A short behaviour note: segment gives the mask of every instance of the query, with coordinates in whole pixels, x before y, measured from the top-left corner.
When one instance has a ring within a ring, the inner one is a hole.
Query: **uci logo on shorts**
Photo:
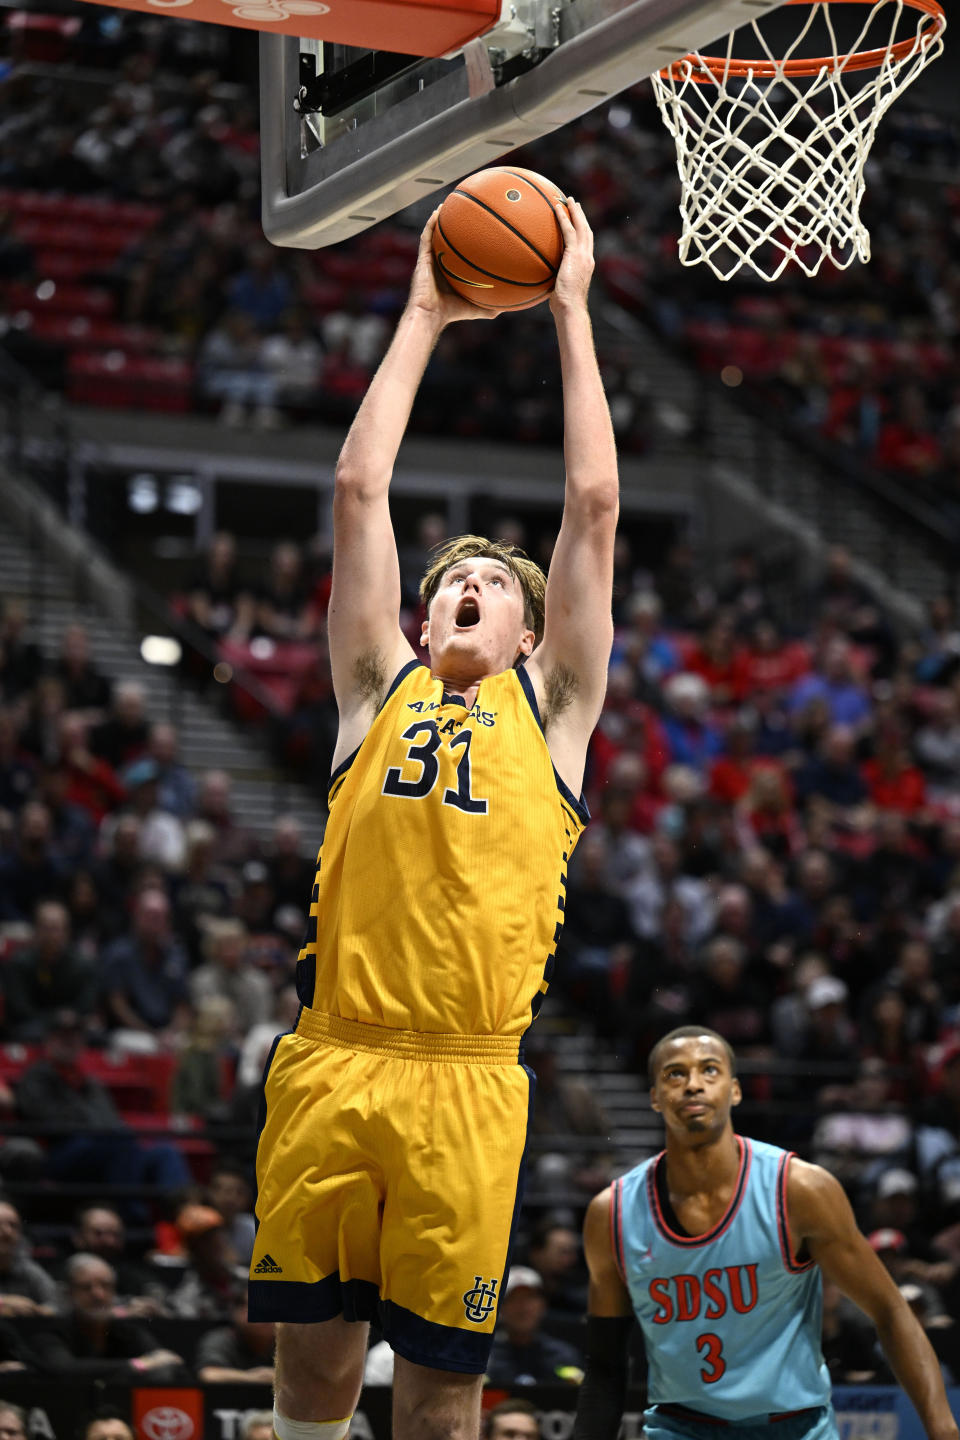
[[[480,1275],[476,1275],[474,1287],[467,1290],[463,1295],[466,1317],[473,1323],[482,1324],[495,1309],[498,1278],[496,1277],[485,1283]]]

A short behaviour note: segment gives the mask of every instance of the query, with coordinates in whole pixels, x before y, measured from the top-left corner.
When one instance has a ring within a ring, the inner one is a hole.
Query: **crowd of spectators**
[[[413,261],[420,210],[333,248],[314,252],[275,250],[260,236],[256,115],[248,35],[121,13],[108,24],[84,17],[63,40],[62,61],[98,73],[119,69],[120,84],[64,88],[30,62],[29,27],[6,27],[7,66],[0,93],[0,184],[15,192],[33,188],[154,207],[133,236],[83,277],[111,292],[118,320],[151,337],[160,352],[191,361],[195,401],[229,425],[252,424],[269,429],[306,415],[340,423],[352,413],[385,346]],[[960,213],[956,180],[960,134],[949,114],[917,111],[907,98],[884,119],[869,166],[864,216],[872,236],[873,262],[841,271],[828,264],[813,283],[794,266],[772,287],[745,272],[723,285],[705,269],[681,271],[677,251],[679,184],[672,141],[659,118],[649,85],[643,83],[523,151],[520,161],[552,176],[582,200],[594,226],[606,299],[638,312],[712,375],[747,386],[765,413],[906,481],[941,504],[949,523],[960,525],[960,376],[957,371],[958,279],[954,258]],[[544,442],[559,435],[557,361],[547,316],[539,310],[511,317],[513,341],[506,356],[491,327],[454,326],[441,340],[412,422],[425,431]],[[622,349],[604,341],[603,368],[621,449],[644,451],[657,441],[657,417],[648,382]],[[13,208],[0,222],[0,272],[8,279],[41,279],[47,253]],[[65,340],[22,327],[13,315],[7,344],[51,375],[42,353]]]
[[[590,752],[585,788],[594,819],[572,862],[556,987],[570,1011],[641,1072],[651,1041],[691,1018],[725,1033],[741,1055],[751,1128],[826,1164],[842,1177],[872,1243],[924,1319],[950,1374],[960,1376],[954,1331],[960,1316],[960,622],[949,596],[934,602],[922,634],[902,634],[836,551],[816,588],[785,608],[760,556],[746,547],[710,578],[680,542],[650,574],[633,564],[626,539],[618,552],[615,643],[606,705]],[[25,1235],[16,1204],[0,1201],[0,1320],[30,1318],[29,1331],[0,1324],[0,1366],[30,1365],[58,1374],[269,1379],[269,1334],[244,1320],[236,1297],[251,1243],[249,1139],[213,1154],[190,1145],[252,1127],[263,1055],[295,1011],[294,967],[314,861],[294,819],[282,816],[266,839],[237,824],[225,771],[193,776],[179,763],[176,730],[148,714],[141,688],[99,674],[79,625],[47,656],[32,642],[25,607],[8,597],[0,626],[0,1039],[18,1062],[0,1086],[0,1174],[10,1186],[102,1183],[103,1195],[50,1237]],[[120,16],[110,28],[91,17],[67,42],[81,65],[121,64],[124,78],[93,110],[9,57],[0,122],[0,182],[12,190],[45,185],[159,207],[150,225],[95,281],[111,290],[124,323],[153,326],[172,350],[196,359],[200,392],[225,423],[274,427],[299,408],[342,420],[362,393],[405,291],[415,234],[395,227],[318,256],[278,254],[258,241],[255,114],[216,29]],[[949,125],[888,116],[869,190],[875,267],[766,293],[685,276],[678,305],[674,165],[646,88],[525,151],[526,162],[562,180],[591,214],[608,291],[713,364],[736,365],[786,415],[950,498],[957,481],[956,273],[948,261],[957,194],[924,178],[930,155],[955,168],[957,140]],[[563,1081],[539,1055],[541,1139],[560,1131],[569,1142],[537,1170],[568,1206],[527,1239],[505,1303],[495,1359],[501,1380],[575,1378],[583,1277],[574,1212],[617,1162],[600,1144],[609,1126],[590,1092]],[[230,536],[219,536],[178,599],[182,611],[227,656],[301,652],[284,742],[320,777],[327,771],[336,723],[325,651],[329,551],[280,542],[263,583],[243,582]],[[512,316],[518,342],[505,361],[490,327],[455,327],[442,338],[414,422],[426,429],[544,441],[559,436],[555,351],[546,316]],[[168,1134],[153,1138],[119,1100],[103,1057],[163,1057]],[[887,1377],[881,1356],[836,1296],[827,1294],[825,1330],[832,1373]],[[649,444],[646,381],[609,359],[605,370],[621,443]],[[436,520],[428,516],[401,555],[406,633],[419,636],[416,581]],[[40,278],[8,215],[0,241],[4,278]],[[361,295],[356,265],[374,257],[380,281]],[[540,556],[550,545],[513,529]],[[905,173],[906,204],[888,198]]]
[[[782,607],[761,555],[743,547],[716,576],[703,575],[689,546],[677,542],[654,572],[637,567],[620,537],[609,692],[589,756],[584,788],[594,818],[571,863],[555,1002],[641,1074],[651,1042],[673,1025],[696,1019],[725,1033],[741,1057],[749,1129],[826,1164],[844,1181],[863,1226],[901,1284],[915,1287],[950,1373],[957,1371],[952,1322],[960,1306],[960,631],[952,603],[938,599],[922,634],[901,633],[856,576],[846,551],[832,551],[817,585]],[[37,1154],[24,1154],[24,1136],[8,1139],[10,1173],[130,1184],[189,1205],[166,1217],[173,1245],[195,1268],[161,1299],[165,1314],[227,1315],[232,1281],[226,1254],[250,1253],[236,1197],[195,1195],[189,1147],[138,1132],[89,1058],[92,1047],[170,1055],[169,1110],[215,1138],[221,1125],[251,1125],[263,1052],[297,1006],[291,978],[313,862],[288,816],[264,842],[231,821],[226,775],[189,776],[177,763],[175,733],[152,726],[135,685],[102,686],[75,627],[64,638],[64,656],[44,657],[31,645],[20,606],[9,604],[3,632],[0,791],[8,820],[0,873],[6,1039],[27,1046],[30,1059],[6,1095],[7,1114],[35,1126]],[[564,1345],[578,1342],[553,1303],[565,1265],[578,1266],[577,1210],[621,1162],[595,1094],[557,1071],[547,1045],[531,1048],[540,1081],[533,1172],[541,1209],[554,1194],[553,1222],[569,1235],[521,1254],[531,1283],[505,1297],[502,1365],[577,1377]],[[227,638],[238,624],[306,636],[323,657],[325,577],[311,588],[291,580],[303,558],[288,541],[272,577],[273,602],[234,583],[231,539],[219,536],[184,597],[196,621]],[[412,584],[430,519],[403,552],[406,633],[417,636],[421,619]],[[860,1372],[862,1358],[836,1340],[837,1374]],[[504,525],[538,554],[548,548],[514,519]],[[124,1218],[134,1227],[157,1219],[129,1201]],[[77,709],[66,710],[66,669]]]

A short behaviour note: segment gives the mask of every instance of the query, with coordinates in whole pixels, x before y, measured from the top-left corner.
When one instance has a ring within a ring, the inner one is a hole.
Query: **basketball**
[[[484,169],[464,179],[442,204],[432,240],[437,267],[454,290],[477,307],[491,309],[521,309],[536,304],[552,291],[564,248],[563,236],[553,207],[566,198],[556,185],[541,175],[525,169],[504,166]]]

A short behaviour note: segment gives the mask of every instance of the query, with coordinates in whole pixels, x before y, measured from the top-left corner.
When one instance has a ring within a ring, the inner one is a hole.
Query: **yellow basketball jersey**
[[[567,863],[589,815],[555,773],[541,725],[531,682],[522,668],[484,679],[470,711],[416,660],[401,671],[361,746],[331,777],[328,818],[311,904],[307,938],[297,970],[300,999],[315,1010],[370,1024],[432,1033],[522,1035],[536,1014],[551,975],[562,923]]]

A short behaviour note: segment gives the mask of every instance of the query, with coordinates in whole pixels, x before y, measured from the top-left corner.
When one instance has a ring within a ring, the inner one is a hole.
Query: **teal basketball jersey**
[[[791,1154],[771,1145],[737,1137],[741,1157],[738,1179],[728,1211],[709,1233],[692,1238],[673,1229],[658,1192],[657,1170],[666,1163],[662,1154],[633,1169],[612,1186],[611,1223],[615,1253],[645,1340],[649,1369],[649,1405],[681,1405],[730,1422],[830,1404],[830,1379],[820,1348],[822,1301],[820,1271],[812,1262],[798,1263],[790,1250],[785,1191]]]

